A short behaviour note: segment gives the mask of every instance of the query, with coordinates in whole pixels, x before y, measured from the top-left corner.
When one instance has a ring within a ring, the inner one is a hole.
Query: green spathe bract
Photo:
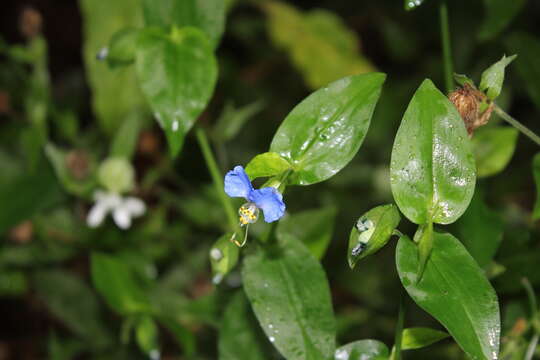
[[[476,171],[473,154],[463,121],[453,104],[438,90],[430,80],[425,80],[415,93],[405,113],[397,133],[393,148],[390,169],[392,193],[401,212],[414,223],[423,224],[431,221],[441,224],[453,223],[466,209],[472,197],[475,185]]]
[[[206,106],[212,95],[217,77],[217,63],[210,42],[205,34],[196,28],[186,27],[180,29],[174,28],[169,33],[159,28],[148,28],[141,32],[136,55],[136,64],[137,74],[142,90],[167,138],[171,155],[176,156],[181,149],[185,136]]]
[[[276,245],[260,248],[245,258],[242,274],[244,282],[244,288],[256,316],[267,337],[285,358],[298,360],[329,359],[335,354],[335,320],[333,312],[329,287],[325,273],[321,265],[300,241],[290,236],[282,236]]]
[[[418,250],[414,243],[406,236],[400,238],[396,251],[396,263],[400,279],[408,293],[418,305],[438,320],[449,332],[456,341],[471,358],[477,360],[493,360],[498,359],[500,330],[500,321],[498,300],[496,293],[483,272],[458,239],[449,234],[433,232],[433,250],[428,260],[421,280],[417,281],[418,257]]]
[[[373,73],[343,78],[313,93],[296,106],[281,124],[272,141],[269,151],[278,153],[292,164],[295,171],[288,179],[291,184],[307,185],[326,180],[342,169],[354,156],[363,142],[386,75],[381,73]]]

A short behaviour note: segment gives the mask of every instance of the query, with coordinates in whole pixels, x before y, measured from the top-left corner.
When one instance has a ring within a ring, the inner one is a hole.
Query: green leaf
[[[414,327],[412,328],[407,328],[403,330],[402,339],[402,350],[411,350],[426,347],[434,343],[451,336],[445,332],[429,328],[421,327]]]
[[[349,265],[351,269],[355,267],[356,263],[361,259],[376,252],[386,244],[399,223],[401,218],[395,205],[389,204],[375,207],[360,217],[351,231],[349,241],[347,256]]]
[[[232,102],[227,102],[223,110],[212,131],[212,137],[219,142],[224,142],[232,140],[240,131],[246,122],[250,120],[253,116],[261,111],[264,105],[264,101],[257,101],[238,108],[234,106]]]
[[[461,86],[463,86],[467,84],[473,86],[474,86],[474,81],[467,76],[468,75],[454,73],[453,76],[455,81]]]
[[[426,1],[424,0],[404,0],[404,6],[405,10],[409,11],[415,9],[421,5]]]
[[[41,211],[45,210],[58,203],[62,200],[62,191],[58,184],[52,171],[47,167],[39,169],[36,173],[24,173],[4,183],[0,183],[0,204],[2,204],[2,210],[0,213],[0,234],[3,234],[12,227],[17,225],[23,221],[31,218]]]
[[[470,144],[464,124],[454,105],[438,90],[430,80],[426,79],[415,93],[405,113],[396,136],[392,152],[390,171],[392,192],[399,209],[412,223],[423,224],[432,221],[436,223],[447,224],[454,222],[466,209],[474,192],[475,180],[475,166]]]
[[[171,154],[175,157],[181,149],[185,136],[206,106],[212,95],[217,77],[217,63],[207,36],[199,30],[195,28],[186,27],[181,29],[173,28],[169,34],[159,29],[147,29],[142,32],[139,41],[136,57],[136,68],[141,87],[160,125],[164,130],[167,137]]]
[[[97,182],[94,176],[88,176],[84,179],[76,179],[70,172],[67,166],[67,155],[65,151],[61,150],[51,143],[48,143],[45,148],[45,153],[52,165],[58,179],[67,192],[81,196],[88,196],[97,184]],[[88,167],[91,168],[93,164],[88,164]]]
[[[270,355],[273,351],[268,340],[265,337],[255,318],[247,300],[242,291],[238,291],[228,304],[225,310],[219,331],[219,336],[218,347],[220,360],[234,360],[241,359],[258,360],[273,359]]]
[[[40,271],[33,278],[33,285],[38,296],[44,303],[49,311],[73,332],[87,341],[93,346],[98,348],[102,348],[110,344],[110,334],[108,330],[104,325],[102,314],[97,297],[87,285],[79,278],[69,273],[58,270]]]
[[[220,237],[213,245],[209,252],[213,275],[213,283],[218,284],[229,271],[235,267],[238,261],[239,251],[239,247],[230,241],[232,233],[227,233]]]
[[[495,38],[498,35],[505,29],[520,11],[526,3],[526,0],[515,0],[511,1],[503,0],[484,0],[484,5],[486,13],[478,34],[479,40],[487,40]]]
[[[518,55],[513,55],[509,57],[504,56],[497,62],[492,65],[483,72],[481,78],[479,89],[480,90],[486,93],[487,97],[491,100],[493,100],[498,97],[501,91],[504,80],[505,71],[505,67],[509,65]]]
[[[137,282],[129,267],[118,259],[110,255],[99,253],[92,253],[91,258],[91,271],[93,284],[97,290],[114,310],[125,315],[135,313],[148,313],[150,310],[149,300],[143,290]]]
[[[540,42],[538,38],[523,32],[516,32],[507,37],[504,42],[508,51],[519,54],[519,58],[515,64],[516,69],[524,84],[525,89],[528,91],[529,95],[538,108],[540,108],[540,65],[538,61],[540,57]]]
[[[477,166],[477,176],[480,178],[494,175],[504,170],[510,161],[514,153],[519,132],[514,127],[501,126],[484,128],[476,130],[472,139],[472,144]]]
[[[140,29],[128,27],[118,31],[112,36],[107,49],[106,58],[108,65],[112,68],[119,66],[131,65],[134,62],[137,43]]]
[[[334,360],[378,360],[387,359],[390,354],[387,346],[383,343],[377,340],[366,339],[364,340],[355,341],[340,347],[335,351]]]
[[[305,99],[292,110],[280,126],[272,141],[270,148],[270,152],[276,152],[293,164],[295,171],[289,178],[289,182],[293,184],[308,185],[328,179],[346,166],[360,148],[365,136],[386,75],[379,73],[357,75],[341,79],[313,93]]]
[[[247,165],[245,170],[247,174],[251,180],[261,177],[270,177],[276,175],[278,175],[291,168],[291,164],[277,153],[273,152],[268,152],[257,155]]]
[[[127,159],[131,159],[135,150],[142,124],[142,119],[138,116],[129,116],[123,123],[116,133],[112,142],[109,156],[114,157],[122,157]]]
[[[329,206],[318,209],[308,210],[293,214],[289,214],[280,220],[277,226],[276,233],[276,237],[280,238],[283,237],[292,236],[303,242],[304,244],[315,257],[320,260],[325,254],[332,236],[337,209],[333,207]]]
[[[136,337],[137,343],[142,352],[148,355],[151,359],[155,358],[155,354],[159,355],[158,334],[158,329],[156,324],[153,319],[149,316],[142,316],[138,321],[136,327]]]
[[[427,262],[432,250],[433,246],[433,222],[428,222],[430,223],[423,224],[419,226],[414,236],[414,240],[418,245],[419,254],[419,258],[418,279],[422,278],[425,268]]]
[[[484,200],[483,194],[478,188],[475,194],[468,209],[456,223],[459,238],[482,269],[490,264],[502,240],[503,234],[503,221],[502,216],[488,207]]]
[[[216,47],[223,32],[225,27],[225,2],[222,0],[162,0],[158,1],[152,0],[142,0],[143,15],[147,26],[156,26],[167,27],[171,26],[182,27],[197,27],[207,35],[211,41],[214,47]]]
[[[314,359],[327,359],[333,356],[335,349],[335,324],[329,287],[323,268],[304,245],[293,237],[283,236],[276,245],[263,248],[245,257],[243,271],[244,288],[257,318],[268,338],[285,358],[301,360]]]
[[[269,18],[267,23],[269,35],[274,44],[287,52],[292,62],[302,74],[306,82],[313,90],[326,85],[330,82],[346,76],[370,72],[375,70],[374,66],[361,54],[358,45],[360,41],[357,37],[356,33],[350,30],[337,15],[326,10],[318,9],[303,13],[292,6],[283,2],[273,1],[266,1],[260,3]]]
[[[538,153],[534,156],[533,160],[532,165],[533,174],[536,186],[536,194],[537,192],[534,208],[532,214],[532,220],[536,220],[540,219],[540,153]]]
[[[418,251],[414,243],[405,236],[400,239],[396,251],[396,260],[398,272],[402,283],[409,294],[418,305],[438,320],[448,331],[465,352],[473,359],[485,359],[494,360],[498,358],[500,335],[500,322],[498,301],[495,292],[481,269],[459,241],[450,234],[434,233],[433,250],[426,266],[425,271],[421,280],[417,281]]]
[[[84,49],[83,53],[87,77],[92,91],[92,104],[94,113],[99,121],[101,128],[109,134],[113,133],[122,123],[125,117],[131,114],[141,113],[144,101],[136,80],[134,69],[130,67],[111,69],[105,64],[96,59],[97,54],[108,44],[112,34],[126,27],[139,26],[142,22],[138,0],[120,0],[112,2],[96,2],[92,0],[79,0],[83,18],[84,32]]]

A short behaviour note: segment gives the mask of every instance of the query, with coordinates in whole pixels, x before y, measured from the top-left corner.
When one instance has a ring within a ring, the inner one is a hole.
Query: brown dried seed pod
[[[469,136],[472,136],[475,129],[486,124],[489,120],[493,107],[492,102],[485,111],[480,112],[480,104],[488,99],[485,95],[470,84],[466,84],[461,88],[459,88],[448,95],[449,100],[455,105],[465,124]]]
[[[68,153],[65,159],[66,165],[70,173],[74,179],[81,180],[85,179],[89,175],[90,161],[88,154],[82,150],[73,150]]]

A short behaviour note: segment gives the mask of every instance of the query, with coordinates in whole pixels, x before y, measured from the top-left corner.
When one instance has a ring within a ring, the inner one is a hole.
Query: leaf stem
[[[236,230],[238,226],[237,218],[234,209],[230,200],[224,192],[224,186],[221,172],[218,167],[217,163],[210,147],[207,136],[203,128],[199,127],[196,130],[196,135],[200,148],[213,181],[216,191],[220,198],[223,207],[225,211],[232,230]]]
[[[533,141],[538,145],[540,145],[540,137],[533,132],[522,124],[517,120],[508,114],[498,106],[499,105],[494,104],[494,112],[498,115],[504,120],[517,129],[526,136]]]
[[[536,349],[537,343],[538,345],[539,335],[537,334],[535,334],[531,340],[531,341],[528,347],[524,360],[532,360]]]
[[[448,19],[448,13],[447,4],[446,0],[440,0],[439,12],[440,24],[441,38],[443,54],[444,76],[446,89],[448,93],[453,91],[454,87],[453,76],[453,67],[451,47],[450,37],[450,33]]]

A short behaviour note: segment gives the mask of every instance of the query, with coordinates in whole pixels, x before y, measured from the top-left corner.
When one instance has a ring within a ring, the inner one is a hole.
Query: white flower
[[[127,229],[131,226],[132,218],[141,216],[146,212],[146,207],[143,201],[134,197],[126,197],[124,198],[117,194],[98,190],[94,194],[95,205],[90,210],[87,217],[87,225],[93,228],[100,225],[109,212],[111,212],[116,225],[122,229]]]

